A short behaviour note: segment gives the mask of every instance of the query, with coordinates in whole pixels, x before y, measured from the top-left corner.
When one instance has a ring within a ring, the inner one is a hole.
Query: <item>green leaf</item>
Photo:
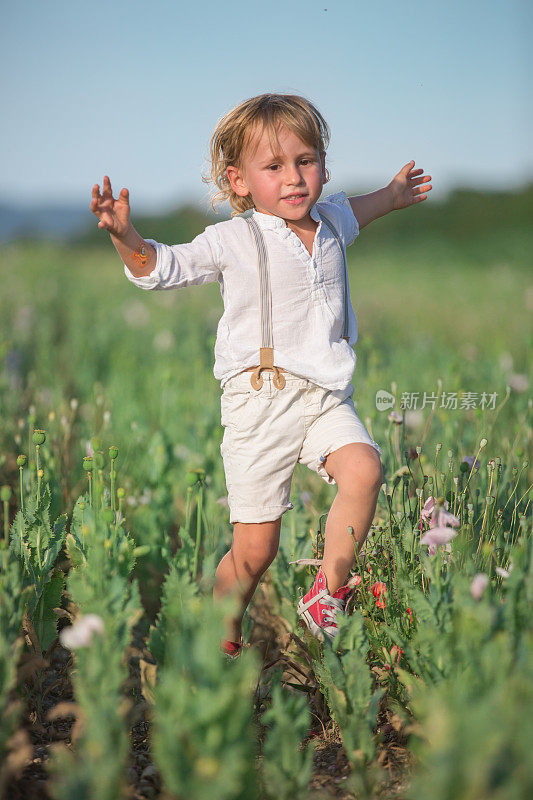
[[[68,533],[66,537],[66,543],[65,547],[67,555],[71,563],[74,568],[78,567],[87,560],[81,547],[72,533]]]
[[[63,572],[59,570],[55,570],[50,579],[44,586],[32,619],[34,627],[37,633],[42,650],[46,650],[57,636],[57,617],[53,610],[60,605],[62,592],[65,582],[65,578]]]

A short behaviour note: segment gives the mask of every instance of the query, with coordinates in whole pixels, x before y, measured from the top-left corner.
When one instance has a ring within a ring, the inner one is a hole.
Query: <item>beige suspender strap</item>
[[[256,220],[251,216],[245,218],[253,233],[257,252],[257,259],[259,275],[260,311],[261,343],[259,365],[251,374],[250,382],[254,389],[259,390],[263,384],[262,370],[268,368],[274,371],[273,383],[279,390],[285,386],[285,377],[274,364],[273,336],[272,323],[272,302],[268,253],[262,232]]]
[[[321,208],[319,213],[334,237],[341,252],[343,259],[343,281],[344,303],[344,323],[342,336],[348,343],[349,339],[348,295],[348,283],[347,266],[346,253],[339,236],[332,222],[325,215]]]

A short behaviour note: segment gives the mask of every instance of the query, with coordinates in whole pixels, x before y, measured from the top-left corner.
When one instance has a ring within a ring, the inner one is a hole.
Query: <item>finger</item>
[[[112,190],[110,180],[109,178],[106,174],[104,177],[104,185],[103,192],[104,196],[107,196],[112,197]]]
[[[100,199],[99,186],[98,184],[95,184],[92,190],[92,198],[90,204],[90,210],[96,214],[96,210],[98,207]]]
[[[431,180],[431,176],[423,176],[412,180],[411,183],[412,186],[416,186],[426,181]]]
[[[413,192],[414,195],[421,195],[426,192],[432,189],[431,185],[425,185],[414,189]]]
[[[120,192],[119,197],[118,199],[128,204],[129,204],[129,192],[127,188],[122,188]]]
[[[412,160],[411,161],[404,165],[404,167],[402,168],[402,172],[403,171],[409,172],[414,166],[415,162],[416,161]]]

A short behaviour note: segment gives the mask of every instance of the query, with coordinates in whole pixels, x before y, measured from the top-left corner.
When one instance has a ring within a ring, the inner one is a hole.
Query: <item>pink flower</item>
[[[93,634],[96,633],[103,635],[104,631],[104,623],[101,617],[95,614],[87,614],[77,618],[72,625],[61,630],[59,637],[60,642],[65,648],[72,649],[90,646],[93,640]]]
[[[438,516],[437,527],[443,527],[447,525],[454,527],[458,527],[460,523],[458,518],[453,515],[444,509],[440,508],[438,512]],[[446,501],[446,509],[448,505]]]
[[[428,530],[420,540],[420,544],[427,544],[431,547],[447,544],[457,535],[457,532],[448,527],[435,527]]]
[[[425,521],[433,527],[443,527],[447,525],[457,527],[460,523],[457,517],[456,517],[447,511],[449,504],[446,499],[443,506],[436,505],[433,497],[429,495],[421,511],[421,520]]]
[[[426,501],[421,511],[421,518],[425,521],[429,523],[432,514],[434,509],[434,498],[431,496],[429,496]]]
[[[487,575],[483,573],[477,573],[474,577],[470,585],[470,591],[473,598],[477,600],[480,600],[489,582],[489,579]]]

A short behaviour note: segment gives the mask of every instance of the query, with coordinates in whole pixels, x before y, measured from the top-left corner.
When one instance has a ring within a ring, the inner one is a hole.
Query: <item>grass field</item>
[[[4,675],[0,699],[11,712],[1,788],[10,797],[403,797],[452,797],[487,798],[522,797],[533,781],[523,746],[511,732],[531,715],[531,692],[520,682],[531,667],[533,576],[531,553],[531,313],[533,309],[532,236],[526,224],[531,190],[520,197],[459,195],[459,206],[414,209],[368,226],[348,251],[351,298],[359,323],[354,400],[360,417],[381,447],[386,491],[380,493],[376,517],[362,554],[373,578],[387,583],[388,608],[375,612],[361,591],[344,633],[345,654],[324,653],[297,624],[295,606],[312,570],[286,566],[290,558],[320,557],[320,517],[327,513],[337,489],[297,464],[292,489],[293,511],[283,517],[280,553],[261,583],[244,623],[248,647],[239,665],[217,664],[208,684],[201,675],[206,653],[215,653],[219,620],[208,615],[208,577],[232,543],[221,455],[220,388],[212,373],[215,332],[223,309],[218,284],[165,292],[144,292],[127,281],[118,255],[102,231],[67,244],[15,241],[0,250],[2,289],[0,304],[0,484],[12,489],[2,497],[12,545],[4,538],[0,589]],[[21,478],[28,502],[42,492],[32,435],[37,428],[47,431],[41,450],[42,486],[49,486],[49,518],[70,517],[54,561],[39,579],[16,550],[25,539],[34,558],[36,521],[20,517],[19,453],[29,457]],[[432,560],[416,540],[422,504],[432,495],[445,497],[461,519],[450,563],[441,549]],[[104,641],[71,654],[56,637],[69,622],[96,612],[114,631],[124,657],[121,667]],[[142,235],[168,242],[190,240],[203,225],[199,214],[181,220],[133,221]],[[420,394],[417,408],[407,406],[402,427],[375,406],[379,389],[393,393],[397,412],[402,395]],[[103,451],[107,473],[92,472],[94,486],[108,487],[90,501],[84,457]],[[48,714],[68,700],[84,710],[81,732]],[[118,446],[116,486],[124,490],[119,517],[109,484],[109,446]],[[224,737],[233,725],[257,738],[262,752],[243,749]],[[117,731],[117,759],[96,747],[98,725]],[[222,684],[230,699],[211,727],[190,726],[222,697]],[[90,578],[102,569],[124,602],[114,606]],[[34,591],[33,612],[8,605],[25,585]],[[96,656],[117,682],[96,691]],[[300,774],[299,783],[281,759],[275,742],[284,741]],[[491,581],[483,597],[474,598],[470,582],[482,571]],[[477,454],[481,469],[464,473],[460,462]],[[459,407],[443,407],[442,394],[458,393]],[[199,641],[185,661],[174,641],[185,649],[196,634]],[[344,701],[328,689],[332,674],[344,693]],[[390,659],[391,646],[401,641],[402,662]],[[414,611],[419,625],[405,625],[405,608]],[[439,395],[435,408],[421,402],[424,393]],[[250,771],[255,758],[260,775],[257,787]],[[501,727],[488,713],[491,707],[502,713]],[[470,393],[470,408],[460,408],[463,393]],[[105,519],[104,506],[113,507],[113,523]],[[195,547],[200,571],[190,571]],[[85,526],[91,543],[76,539]],[[469,640],[479,652],[464,654]]]

